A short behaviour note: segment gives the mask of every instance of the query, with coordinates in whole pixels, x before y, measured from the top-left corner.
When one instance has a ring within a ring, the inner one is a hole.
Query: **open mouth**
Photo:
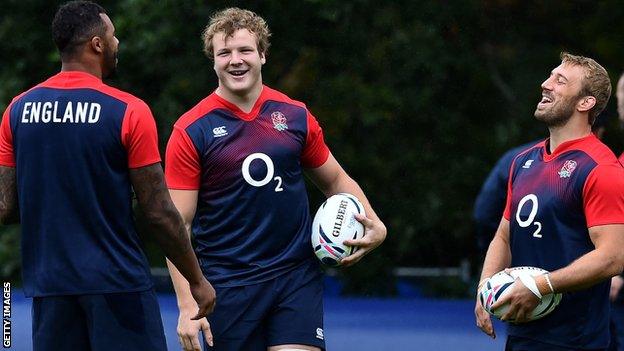
[[[233,70],[228,72],[229,74],[235,77],[240,77],[244,75],[244,74],[248,72],[248,70]]]
[[[543,95],[542,98],[538,104],[538,108],[541,107],[543,107],[547,105],[552,103],[553,101],[554,100],[550,97],[546,95]]]

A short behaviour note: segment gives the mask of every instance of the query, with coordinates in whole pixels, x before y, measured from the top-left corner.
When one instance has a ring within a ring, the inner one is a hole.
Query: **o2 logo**
[[[253,186],[257,187],[261,187],[266,185],[273,180],[276,181],[276,185],[274,189],[275,192],[280,192],[284,190],[282,187],[282,179],[279,175],[274,177],[274,166],[273,162],[269,156],[263,153],[253,153],[246,157],[242,165],[242,173],[243,177],[247,183]],[[265,177],[259,180],[253,178],[250,173],[250,167],[251,163],[256,160],[258,160],[265,163],[267,170]]]
[[[534,194],[528,194],[521,199],[518,205],[516,215],[515,217],[520,227],[525,228],[532,226],[532,225],[537,227],[534,233],[533,232],[533,237],[542,238],[542,234],[540,234],[542,227],[540,222],[534,220],[537,214],[539,206],[538,197]],[[530,210],[529,215],[525,221],[520,218],[520,214],[524,206],[530,206]]]

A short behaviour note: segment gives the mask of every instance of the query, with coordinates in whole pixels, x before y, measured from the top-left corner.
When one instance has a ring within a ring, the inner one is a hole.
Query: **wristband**
[[[549,277],[549,273],[547,273],[543,276],[545,276],[545,279],[550,289],[551,293],[554,293],[554,289],[552,285]]]
[[[519,275],[519,278],[523,285],[524,285],[536,296],[541,300],[542,296],[537,287],[535,280],[532,276],[524,274],[520,274],[522,275]]]

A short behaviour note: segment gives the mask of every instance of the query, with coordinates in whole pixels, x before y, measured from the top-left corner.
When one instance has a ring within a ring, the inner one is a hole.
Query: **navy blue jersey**
[[[303,104],[292,100],[280,93],[265,86],[251,113],[245,113],[232,104],[213,93],[180,118],[175,125],[168,145],[165,170],[168,186],[173,189],[198,190],[198,203],[192,229],[196,245],[196,252],[205,276],[216,286],[237,286],[257,283],[271,279],[303,263],[314,259],[310,242],[311,220],[302,167],[318,167],[328,159],[329,151],[324,142],[319,125]]]
[[[18,197],[22,235],[22,265],[25,295],[35,297],[58,295],[141,291],[151,288],[151,279],[148,266],[135,231],[132,210],[132,194],[128,170],[159,162],[155,124],[149,108],[136,97],[105,85],[100,79],[83,72],[61,72],[14,99],[4,114],[0,131],[0,165],[16,168]]]
[[[545,153],[547,142],[542,142],[520,154],[515,160],[511,169],[507,205],[504,216],[510,221],[510,243],[512,258],[511,266],[533,266],[552,271],[562,268],[595,248],[590,238],[588,228],[595,226],[624,223],[624,170],[613,153],[593,135],[563,143],[551,154]],[[509,334],[576,349],[595,349],[607,347],[609,340],[608,328],[609,314],[609,279],[589,288],[564,294],[560,305],[549,315],[539,320],[527,323],[509,325]]]
[[[477,226],[477,241],[478,247],[484,255],[487,250],[488,246],[500,223],[506,202],[507,186],[509,178],[509,172],[512,162],[519,153],[536,144],[538,140],[512,148],[503,154],[492,169],[485,180],[475,201],[473,212],[473,218]]]

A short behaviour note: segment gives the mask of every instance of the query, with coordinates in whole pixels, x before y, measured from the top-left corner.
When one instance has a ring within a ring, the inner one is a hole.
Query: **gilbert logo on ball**
[[[364,228],[362,224],[355,219],[354,214],[360,214],[365,215],[363,206],[359,200],[353,195],[346,193],[340,193],[330,197],[320,206],[313,220],[311,240],[314,252],[319,259],[325,264],[329,266],[339,266],[342,259],[352,254],[357,248],[342,244],[346,239],[358,239],[364,236]]]

